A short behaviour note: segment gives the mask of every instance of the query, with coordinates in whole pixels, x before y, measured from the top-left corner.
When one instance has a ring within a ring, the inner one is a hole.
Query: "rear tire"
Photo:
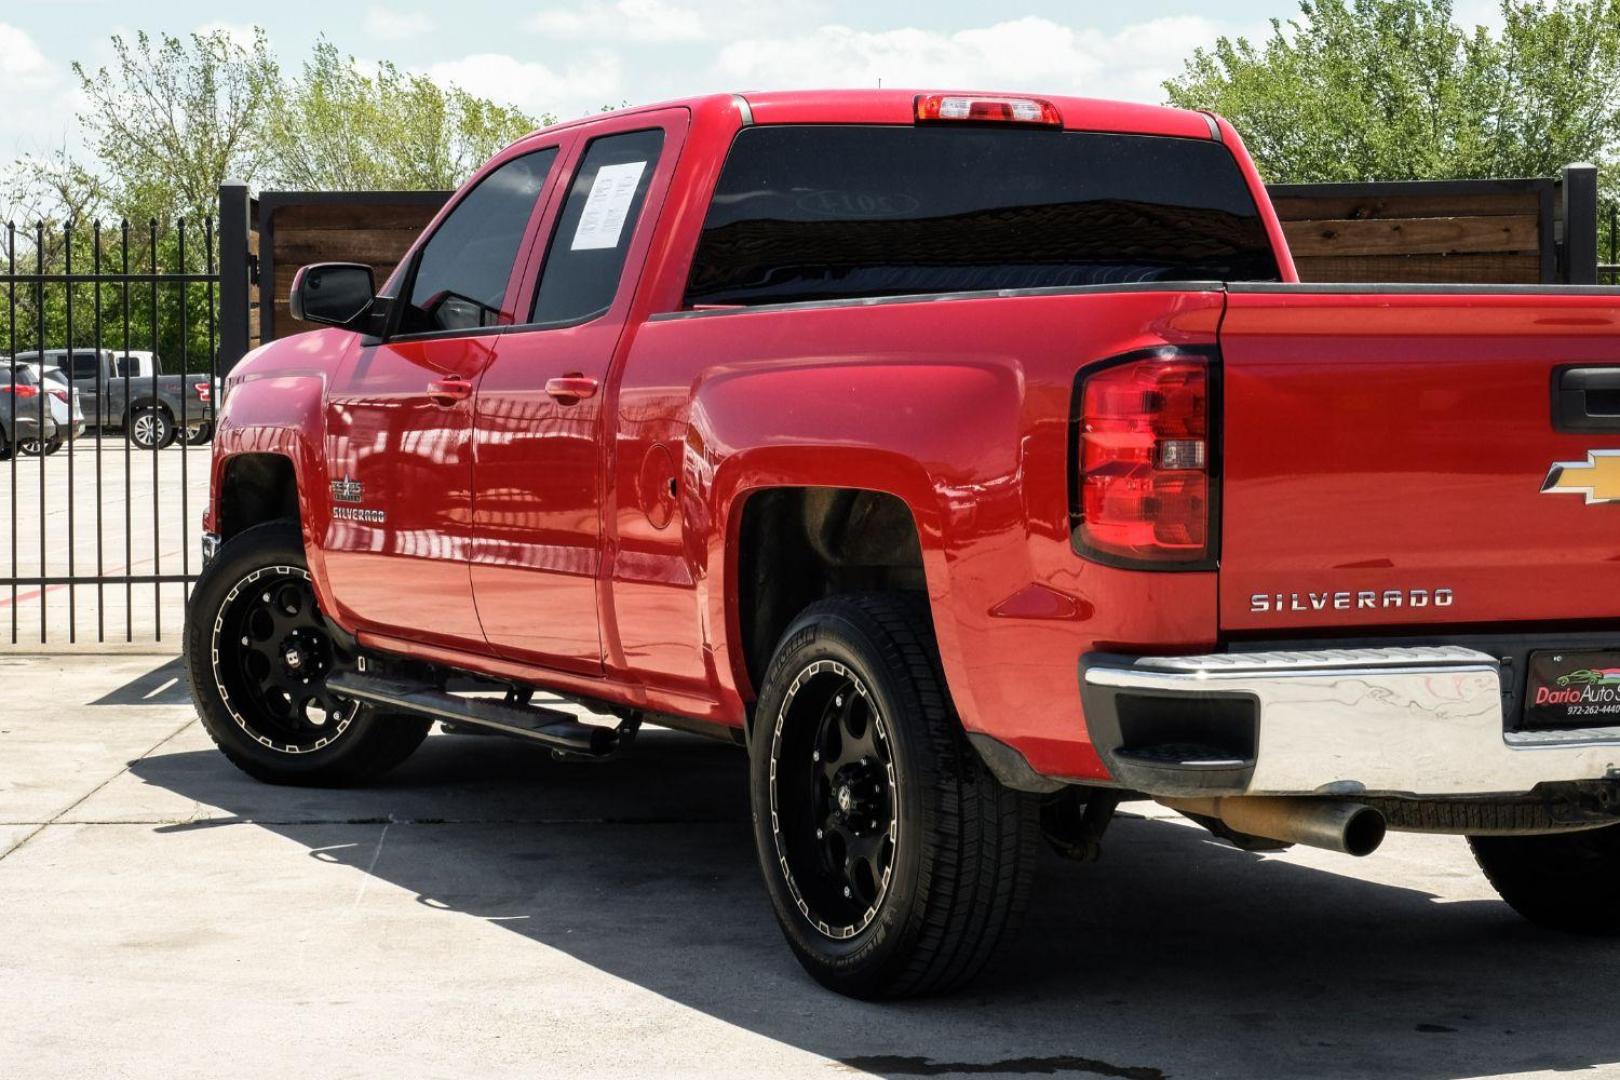
[[[130,414],[128,426],[128,437],[136,447],[143,450],[164,449],[174,442],[176,435],[174,426],[166,410],[159,406],[149,405],[136,407]]]
[[[967,742],[945,686],[926,610],[903,595],[854,594],[821,601],[806,609],[786,631],[762,683],[752,748],[751,793],[757,853],[776,916],[797,959],[813,977],[833,991],[860,998],[894,998],[950,991],[978,975],[1022,916],[1032,885],[1040,841],[1038,801],[1004,787],[989,773]]]
[[[1485,836],[1468,838],[1476,861],[1503,900],[1527,920],[1544,927],[1577,934],[1600,936],[1620,936],[1620,825],[1576,832],[1533,836]]]
[[[421,743],[431,729],[431,720],[384,715],[325,691],[326,677],[355,663],[344,635],[326,621],[315,602],[299,529],[293,522],[277,521],[250,528],[226,541],[198,580],[189,604],[184,637],[185,663],[193,698],[204,726],[226,758],[247,774],[269,783],[315,786],[350,786],[369,782],[404,761]]]
[[[208,444],[213,436],[213,423],[209,421],[188,429],[182,441],[185,446],[196,446]]]

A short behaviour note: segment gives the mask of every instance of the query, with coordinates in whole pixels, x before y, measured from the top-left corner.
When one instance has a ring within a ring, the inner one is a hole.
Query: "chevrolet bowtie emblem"
[[[1620,502],[1620,450],[1588,450],[1587,461],[1561,462],[1552,465],[1541,489],[1542,494],[1568,493],[1584,495],[1586,504]]]

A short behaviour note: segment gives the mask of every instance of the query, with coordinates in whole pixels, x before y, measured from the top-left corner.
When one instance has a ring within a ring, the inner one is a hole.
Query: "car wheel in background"
[[[213,422],[206,422],[187,429],[183,442],[187,446],[205,445],[211,441],[213,436]]]
[[[175,438],[175,431],[166,411],[158,406],[143,406],[133,411],[130,419],[129,438],[140,449],[162,449],[172,444]]]

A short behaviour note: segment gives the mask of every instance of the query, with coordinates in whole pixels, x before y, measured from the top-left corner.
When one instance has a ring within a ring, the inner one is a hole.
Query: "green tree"
[[[267,105],[276,91],[280,75],[263,30],[255,30],[251,44],[238,43],[226,30],[192,34],[185,40],[165,34],[155,39],[140,31],[132,42],[116,34],[112,39],[117,64],[91,72],[78,63],[73,64],[87,106],[79,118],[112,191],[114,207],[131,220],[208,217],[216,210],[218,185],[231,176],[251,181],[259,176],[264,155],[258,134]]]
[[[1303,0],[1298,19],[1272,21],[1270,36],[1261,44],[1225,37],[1189,58],[1181,75],[1164,84],[1171,104],[1216,111],[1234,122],[1268,181],[1307,182],[1551,175],[1571,161],[1611,162],[1620,139],[1620,0],[1502,0],[1503,29],[1459,28],[1450,0]]]
[[[326,39],[320,40],[297,78],[280,88],[269,106],[264,135],[268,175],[280,187],[308,190],[453,189],[499,148],[554,118],[536,118],[450,86],[441,86],[425,75],[404,72],[387,61],[368,73]]]

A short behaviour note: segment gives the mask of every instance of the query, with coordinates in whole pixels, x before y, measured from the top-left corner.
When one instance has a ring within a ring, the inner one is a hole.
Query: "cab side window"
[[[656,170],[665,134],[661,128],[598,137],[588,145],[558,219],[528,322],[552,326],[580,323],[605,313],[613,302],[648,187]]]
[[[550,148],[509,160],[481,180],[450,212],[421,250],[410,279],[409,296],[400,320],[399,333],[408,334],[472,329],[513,322],[513,313],[502,306],[520,242],[558,151]]]

